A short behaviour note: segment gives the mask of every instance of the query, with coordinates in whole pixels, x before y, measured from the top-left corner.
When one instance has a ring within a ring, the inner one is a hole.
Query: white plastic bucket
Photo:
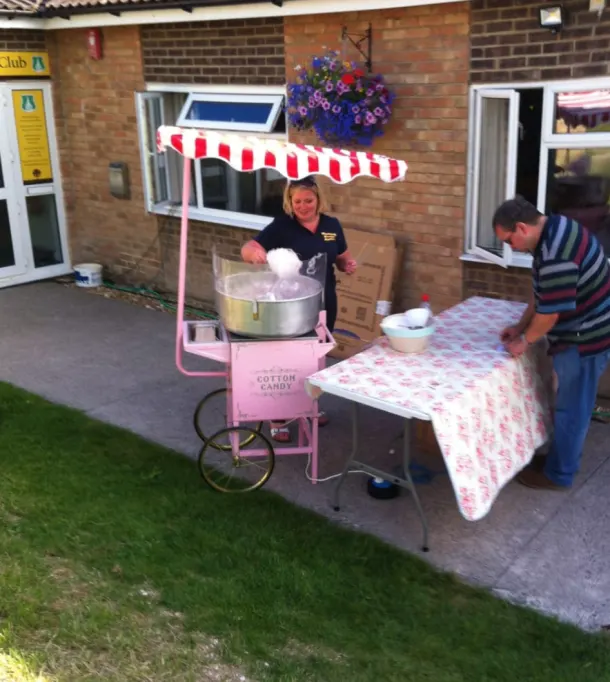
[[[102,285],[102,265],[90,263],[82,263],[74,266],[74,273],[76,285],[80,287],[97,287]]]

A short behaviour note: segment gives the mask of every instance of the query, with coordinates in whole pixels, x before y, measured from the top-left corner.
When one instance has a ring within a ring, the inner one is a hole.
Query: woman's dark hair
[[[498,226],[509,232],[514,232],[516,228],[516,224],[521,222],[530,225],[535,225],[543,214],[532,204],[521,196],[517,195],[514,199],[507,200],[496,209],[492,221],[492,226],[494,230]]]

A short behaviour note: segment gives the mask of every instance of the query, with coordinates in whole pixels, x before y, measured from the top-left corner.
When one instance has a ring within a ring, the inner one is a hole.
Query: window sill
[[[190,220],[215,224],[246,230],[260,231],[272,222],[273,218],[239,213],[228,211],[207,210],[194,207],[189,207],[188,216]],[[182,208],[180,204],[162,203],[153,206],[150,212],[157,215],[170,216],[180,219],[182,215]]]
[[[509,268],[514,268],[531,269],[532,265],[532,257],[527,254],[513,254]],[[466,253],[459,257],[461,261],[495,266],[498,267],[503,267],[474,254]]]

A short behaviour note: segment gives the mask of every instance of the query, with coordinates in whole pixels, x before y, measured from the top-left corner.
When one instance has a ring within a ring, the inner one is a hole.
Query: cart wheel
[[[221,388],[206,395],[199,403],[196,408],[193,419],[195,429],[199,437],[204,443],[208,443],[208,439],[202,427],[206,414],[213,424],[222,425],[226,426],[227,422],[226,408],[227,392],[227,388]],[[209,444],[215,449],[225,451],[231,450],[231,443],[215,442],[213,441]],[[255,435],[248,435],[246,440],[240,443],[240,447],[245,447],[254,441]],[[263,422],[260,422],[250,429],[256,433],[260,432],[263,426]]]
[[[198,465],[201,475],[208,485],[219,492],[238,493],[253,491],[263,486],[270,477],[274,469],[275,457],[274,449],[267,437],[251,427],[227,427],[213,434],[204,444],[199,456]],[[228,441],[230,450],[232,439],[240,444],[237,453],[218,448],[215,443]],[[246,442],[254,447],[242,446]]]

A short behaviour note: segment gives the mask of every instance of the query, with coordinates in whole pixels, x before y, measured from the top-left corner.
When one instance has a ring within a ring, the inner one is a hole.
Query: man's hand
[[[506,349],[514,358],[518,358],[522,356],[527,350],[529,345],[523,336],[519,336],[506,344]]]
[[[517,325],[513,325],[505,328],[500,335],[500,339],[503,344],[507,345],[512,342],[516,340],[520,336],[521,332]]]

